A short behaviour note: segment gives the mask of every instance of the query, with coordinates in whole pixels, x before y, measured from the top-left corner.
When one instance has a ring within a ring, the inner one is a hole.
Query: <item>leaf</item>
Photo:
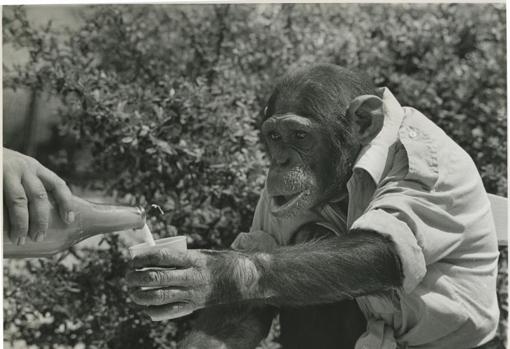
[[[155,137],[152,136],[150,137],[153,143],[161,150],[169,155],[175,155],[176,153],[174,149],[172,149],[172,148],[168,142],[161,140]]]

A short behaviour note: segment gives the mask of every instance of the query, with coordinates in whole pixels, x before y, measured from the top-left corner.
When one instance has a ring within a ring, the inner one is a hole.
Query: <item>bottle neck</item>
[[[145,211],[140,207],[98,204],[89,202],[80,198],[75,198],[75,203],[77,215],[77,223],[81,226],[82,230],[83,238],[85,238],[96,235],[133,229],[141,229],[145,223]]]

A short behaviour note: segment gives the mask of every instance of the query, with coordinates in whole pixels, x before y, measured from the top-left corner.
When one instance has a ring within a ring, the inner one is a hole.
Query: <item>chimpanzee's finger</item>
[[[132,271],[127,274],[126,277],[127,282],[130,287],[136,287],[181,286],[191,286],[194,279],[192,269],[156,270],[144,270]]]
[[[189,257],[187,252],[183,252],[172,249],[163,249],[156,251],[148,251],[139,255],[135,256],[132,262],[133,268],[158,267],[189,267],[193,265],[193,261]]]
[[[175,303],[171,304],[167,304],[159,306],[153,306],[147,307],[143,312],[150,316],[153,321],[158,321],[171,318],[176,318],[187,315],[192,313],[195,309],[192,304],[188,303]]]
[[[151,289],[145,290],[141,289],[133,290],[131,293],[131,297],[134,302],[140,305],[161,305],[171,303],[184,302],[190,300],[190,294],[187,290],[176,288],[162,288],[158,289]]]
[[[39,178],[31,174],[25,174],[22,179],[22,184],[24,188],[26,196],[28,200],[29,216],[29,234],[33,241],[40,241],[43,239],[48,227],[50,206],[46,189],[39,179]]]
[[[29,226],[28,201],[25,192],[25,190],[19,178],[6,175],[3,180],[4,196],[4,201],[7,207],[10,227],[9,237],[12,242],[18,245],[24,245]]]
[[[75,217],[75,213],[73,210],[72,200],[73,196],[69,188],[63,179],[50,170],[44,167],[45,166],[40,166],[37,171],[38,176],[44,185],[48,193],[55,199],[59,212],[61,219],[65,222],[69,224],[74,222]]]

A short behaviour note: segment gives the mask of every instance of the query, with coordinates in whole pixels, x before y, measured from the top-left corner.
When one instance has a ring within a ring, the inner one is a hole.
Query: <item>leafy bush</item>
[[[238,232],[248,230],[258,194],[264,180],[265,159],[258,142],[257,117],[276,78],[290,67],[317,62],[331,62],[366,71],[380,85],[388,85],[402,103],[418,108],[445,129],[475,159],[489,192],[506,195],[506,153],[505,14],[503,5],[287,5],[105,6],[83,8],[84,23],[79,29],[61,33],[51,28],[31,28],[21,6],[4,10],[3,42],[30,49],[30,63],[4,73],[4,87],[51,91],[61,101],[59,135],[73,145],[56,149],[48,165],[71,182],[97,189],[129,204],[159,203],[169,213],[152,221],[153,231],[162,236],[187,233],[191,247],[219,248],[228,246]],[[143,319],[128,300],[124,278],[126,251],[116,237],[107,237],[109,249],[76,251],[79,261],[70,265],[57,260],[29,262],[18,268],[7,262],[5,287],[5,331],[7,340],[23,339],[43,347],[84,345],[93,348],[172,348],[187,326],[188,318],[163,324]],[[78,173],[84,158],[75,154],[79,147],[92,154],[84,173]]]

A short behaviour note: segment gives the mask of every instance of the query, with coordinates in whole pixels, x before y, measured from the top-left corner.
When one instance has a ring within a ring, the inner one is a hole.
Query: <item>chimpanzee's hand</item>
[[[127,273],[127,281],[131,289],[132,299],[138,304],[147,306],[146,311],[148,315],[153,316],[164,313],[170,315],[199,309],[209,305],[224,304],[258,298],[258,283],[259,275],[255,263],[250,259],[249,255],[234,251],[191,250],[186,252],[179,252],[169,249],[165,249],[157,252],[149,252],[135,257],[132,262],[133,269],[152,268],[154,269],[136,270]],[[142,289],[142,287],[158,287],[158,289]]]

